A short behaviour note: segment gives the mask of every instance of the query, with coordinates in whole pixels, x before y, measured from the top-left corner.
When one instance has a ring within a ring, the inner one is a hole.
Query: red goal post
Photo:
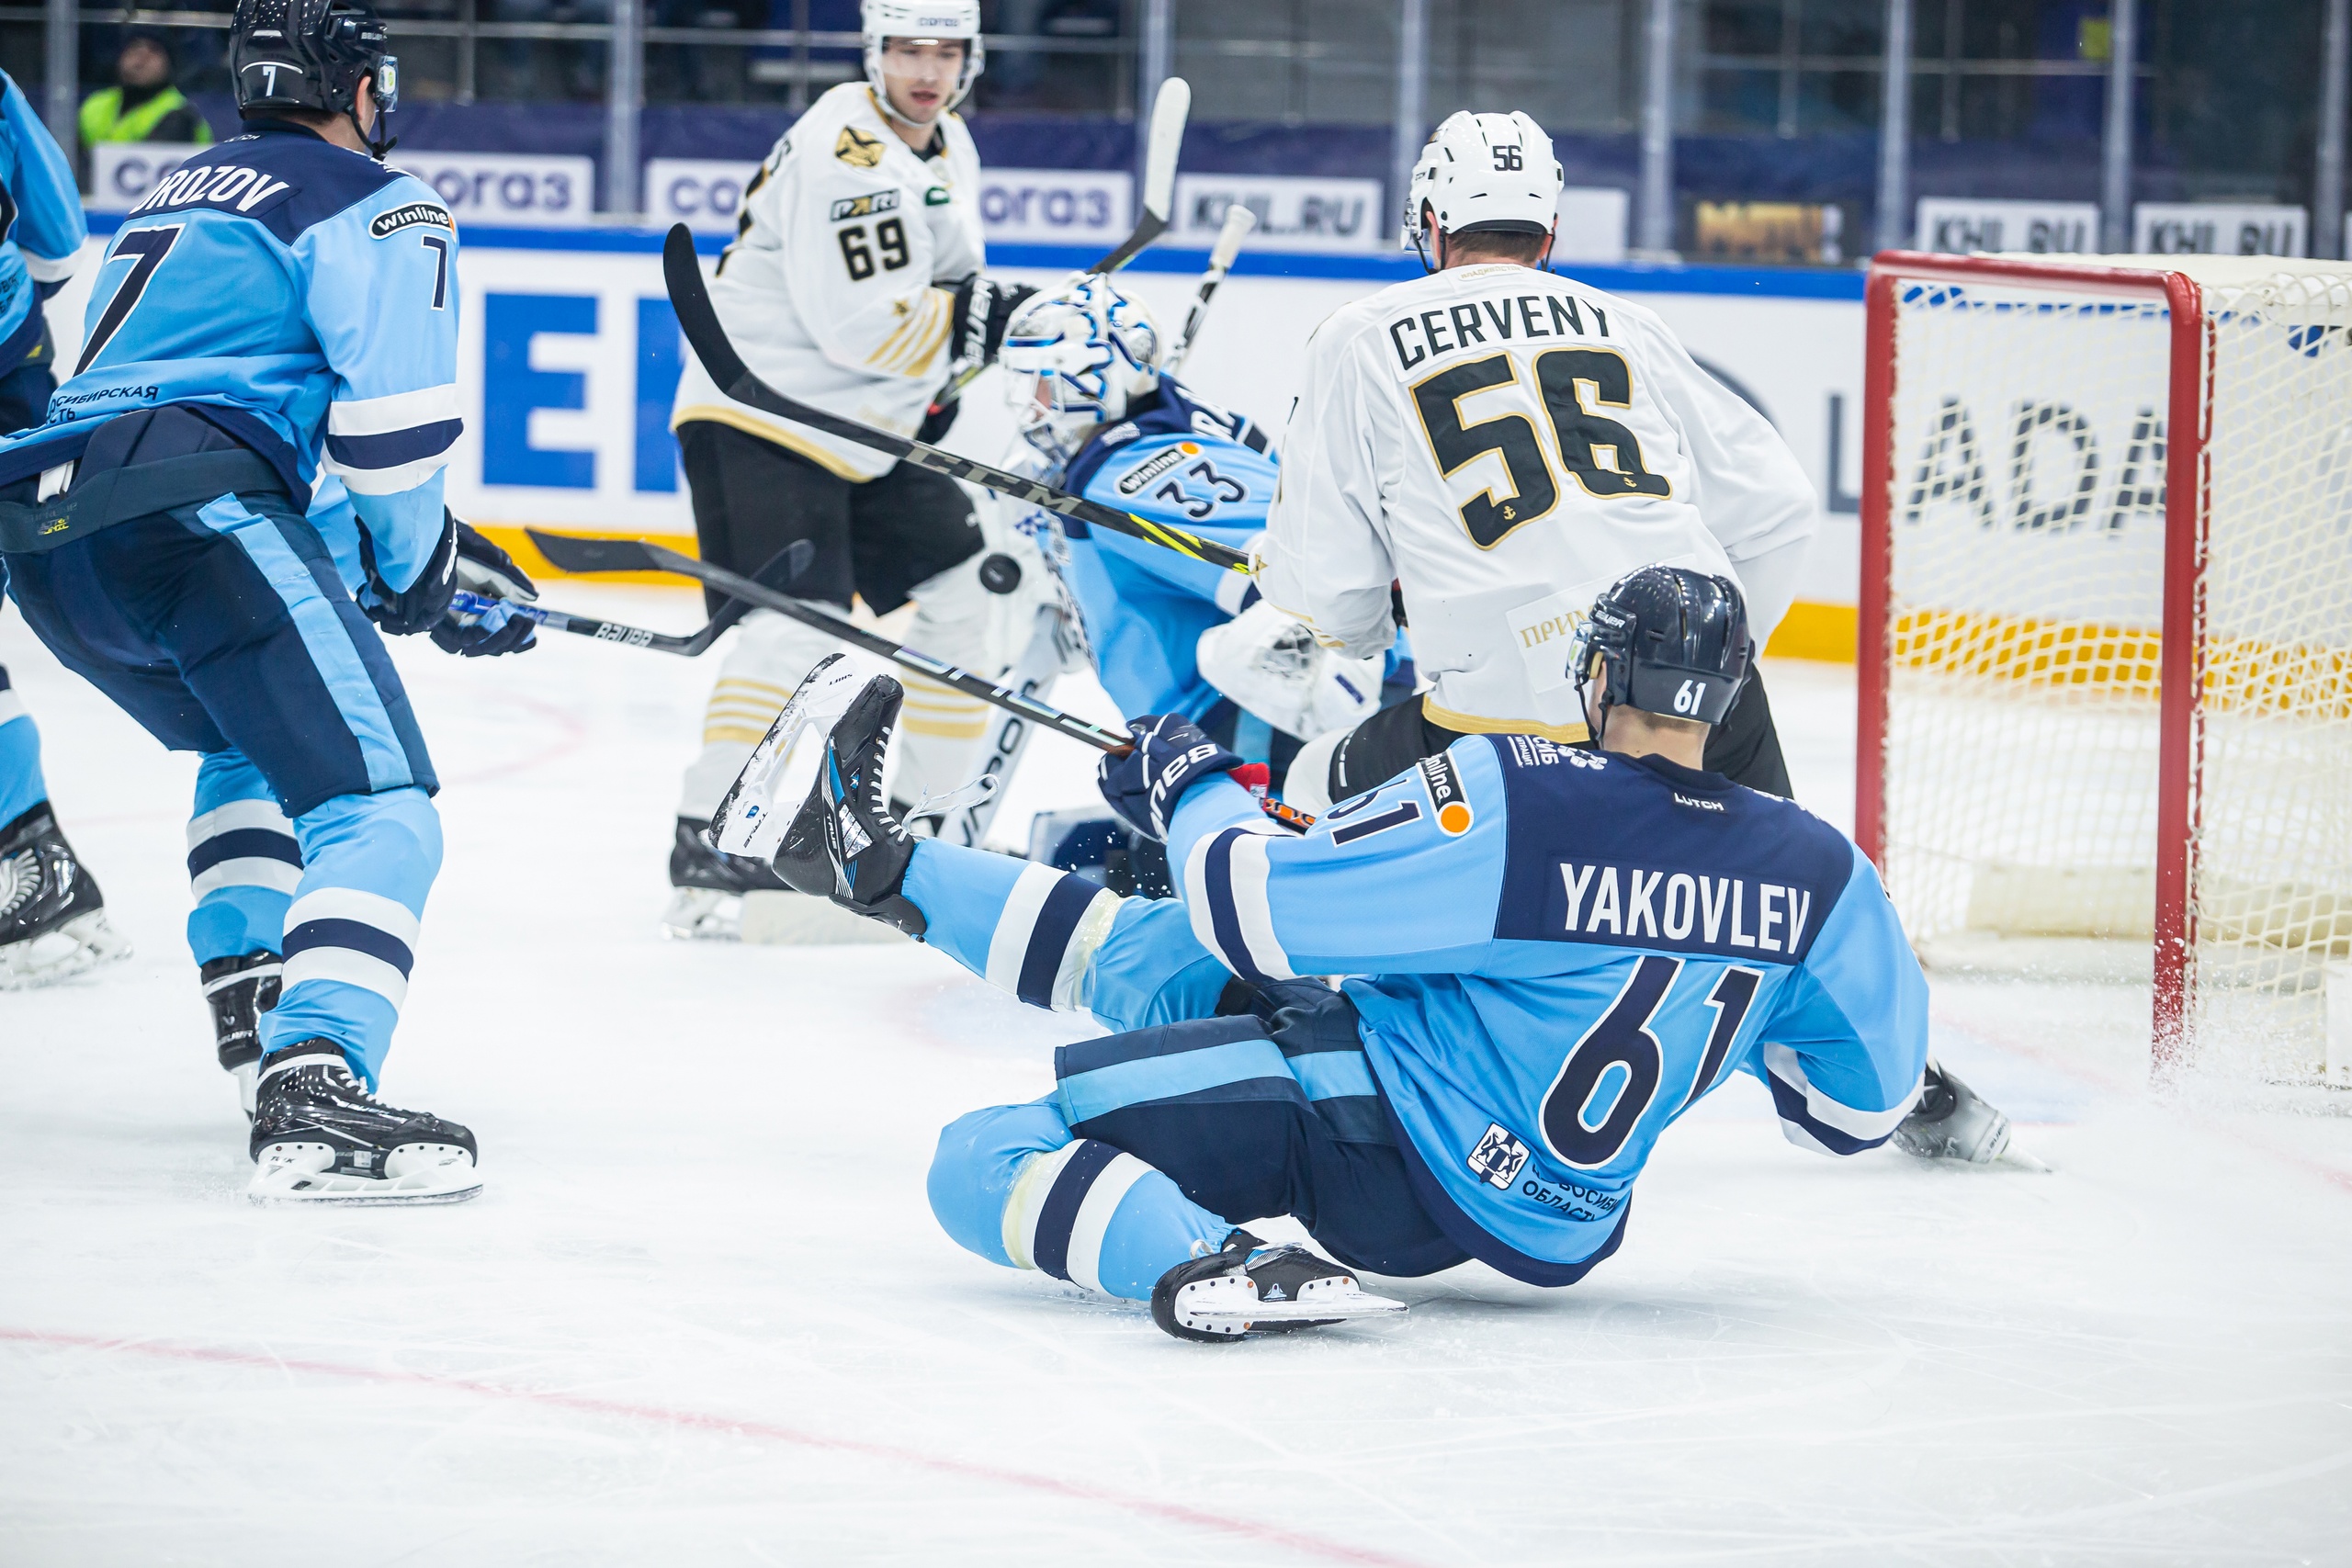
[[[1918,942],[1966,932],[2149,942],[2158,1070],[2226,1036],[2267,1077],[2324,1071],[2327,965],[2352,952],[2352,265],[2229,258],[2133,258],[2130,263],[1889,252],[1873,260],[1867,290],[1856,830]]]

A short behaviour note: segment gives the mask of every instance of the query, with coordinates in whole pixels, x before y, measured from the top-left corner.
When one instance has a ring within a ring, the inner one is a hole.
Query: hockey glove
[[[1211,739],[1194,724],[1178,716],[1159,716],[1129,721],[1128,728],[1136,739],[1135,750],[1120,755],[1106,754],[1098,764],[1098,784],[1108,804],[1121,818],[1151,838],[1165,840],[1169,823],[1184,792],[1205,777],[1243,766],[1243,760]]]
[[[372,541],[364,526],[359,530],[361,557],[367,578],[357,600],[369,619],[388,636],[408,636],[429,630],[445,615],[458,585],[457,572],[459,524],[445,510],[445,527],[431,557],[407,590],[393,591],[379,574]]]
[[[506,553],[468,525],[457,523],[457,580],[468,591],[502,602],[478,615],[447,613],[431,627],[431,639],[442,650],[468,658],[489,657],[527,650],[536,645],[536,621],[511,613],[505,602],[531,603],[537,599],[536,586]]]
[[[993,281],[977,273],[956,287],[951,337],[956,345],[956,367],[989,364],[997,357],[1012,314],[1038,290],[1027,286]]]

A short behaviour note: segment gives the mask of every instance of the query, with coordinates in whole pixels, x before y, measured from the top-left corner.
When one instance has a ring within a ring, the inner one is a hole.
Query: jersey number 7
[[[107,304],[77,360],[73,375],[78,376],[86,370],[128,319],[161,264],[182,233],[181,225],[134,230],[120,237],[107,263],[128,256],[135,258],[133,265]]]
[[[1498,501],[1490,485],[1461,504],[1458,512],[1473,543],[1490,549],[1521,526],[1549,514],[1558,503],[1558,488],[1531,414],[1541,412],[1563,466],[1591,496],[1670,496],[1668,480],[1645,469],[1638,439],[1630,429],[1599,411],[1633,405],[1633,377],[1623,355],[1607,349],[1557,349],[1534,357],[1532,397],[1513,355],[1505,351],[1448,368],[1412,386],[1412,397],[1431,452],[1446,478],[1489,452],[1499,455],[1511,489],[1510,496]],[[1502,407],[1519,410],[1465,423],[1461,401],[1474,394],[1493,391]]]

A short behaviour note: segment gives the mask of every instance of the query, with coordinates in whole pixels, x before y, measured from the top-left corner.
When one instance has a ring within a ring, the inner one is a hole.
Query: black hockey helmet
[[[237,0],[231,27],[230,62],[241,115],[248,117],[286,109],[307,109],[348,116],[379,159],[390,150],[393,141],[383,134],[386,119],[398,102],[398,62],[389,52],[390,28],[366,0]],[[359,81],[372,75],[378,116],[374,135],[358,126],[356,112]]]
[[[1588,722],[1597,741],[1610,708],[1622,705],[1661,716],[1712,725],[1722,723],[1747,676],[1754,659],[1743,598],[1738,586],[1727,578],[1676,567],[1646,566],[1624,576],[1600,596],[1581,629],[1569,673],[1580,682],[1600,676],[1599,711],[1588,711]]]

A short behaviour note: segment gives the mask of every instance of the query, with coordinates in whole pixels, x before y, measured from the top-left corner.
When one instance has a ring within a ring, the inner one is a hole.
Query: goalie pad
[[[1305,624],[1261,600],[1227,622],[1202,633],[1195,656],[1202,676],[1219,692],[1273,728],[1305,740],[1355,726],[1379,708],[1384,659],[1350,660],[1320,645]]]

